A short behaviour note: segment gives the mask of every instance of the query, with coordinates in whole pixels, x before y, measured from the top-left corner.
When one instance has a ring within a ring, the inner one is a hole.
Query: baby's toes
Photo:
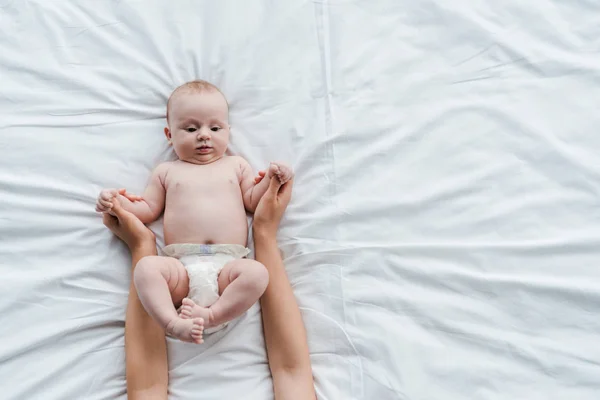
[[[193,325],[191,331],[191,336],[194,342],[195,343],[199,344],[203,343],[203,338],[204,322],[202,318],[197,318],[193,320]]]
[[[182,300],[182,306],[186,306],[190,308],[190,309],[195,306],[195,302],[189,298],[187,297]]]
[[[190,319],[192,315],[191,308],[188,306],[182,306],[179,315],[179,317],[183,319]]]

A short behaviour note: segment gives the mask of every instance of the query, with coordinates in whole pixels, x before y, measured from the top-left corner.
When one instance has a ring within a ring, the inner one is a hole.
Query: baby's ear
[[[168,127],[165,127],[164,130],[165,135],[169,143],[169,145],[173,144],[171,142],[171,133]]]

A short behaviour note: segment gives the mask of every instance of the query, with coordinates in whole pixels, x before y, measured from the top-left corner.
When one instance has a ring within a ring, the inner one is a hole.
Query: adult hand
[[[278,179],[271,179],[270,184],[268,189],[261,199],[254,213],[253,230],[255,234],[261,234],[275,237],[280,221],[287,206],[291,198],[293,183],[293,178],[282,185]]]
[[[131,250],[146,245],[150,245],[155,246],[155,234],[149,229],[133,214],[123,209],[118,200],[114,198],[111,211],[114,216],[107,213],[103,214],[103,224],[107,227],[117,236],[126,243]]]

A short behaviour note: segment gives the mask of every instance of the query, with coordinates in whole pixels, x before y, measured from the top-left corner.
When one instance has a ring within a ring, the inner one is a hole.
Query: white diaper
[[[207,307],[211,305],[219,298],[218,281],[218,275],[226,263],[236,259],[241,259],[247,256],[250,251],[245,247],[240,245],[228,244],[204,245],[206,244],[173,244],[166,246],[163,250],[164,255],[179,259],[186,268],[189,278],[189,292],[188,297],[197,304],[203,307]],[[205,333],[211,333],[221,329],[227,325],[223,324],[219,326],[207,329],[206,328]]]

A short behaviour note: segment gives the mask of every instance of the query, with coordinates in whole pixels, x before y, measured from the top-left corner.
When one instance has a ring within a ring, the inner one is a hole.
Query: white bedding
[[[597,271],[600,254],[600,144],[598,102],[600,98],[600,4],[589,0],[483,1],[404,0],[346,1],[94,1],[0,0],[0,399],[125,399],[123,332],[130,268],[128,251],[102,225],[93,205],[100,188],[121,186],[140,193],[154,164],[172,155],[162,134],[166,98],[175,85],[199,77],[221,86],[231,104],[233,151],[246,157],[256,169],[273,159],[290,160],[297,172],[295,191],[278,239],[307,326],[316,387],[320,399],[460,399],[595,400],[600,390],[600,290]],[[170,341],[170,392],[173,399],[271,399],[271,385],[257,306],[225,331],[214,335],[202,347]]]

